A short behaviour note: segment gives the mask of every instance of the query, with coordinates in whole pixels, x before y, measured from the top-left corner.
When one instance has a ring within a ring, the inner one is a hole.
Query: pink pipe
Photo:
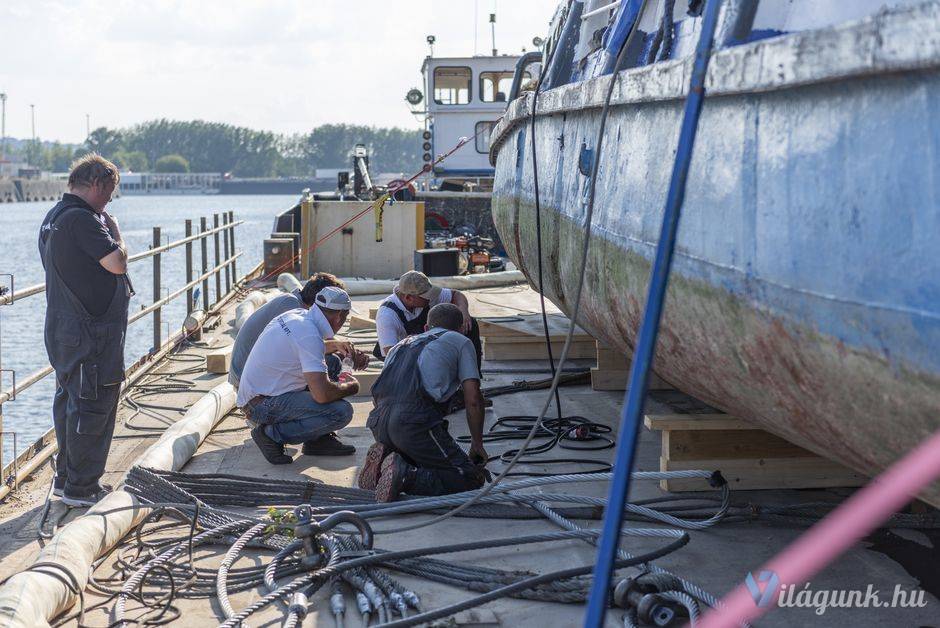
[[[780,584],[796,586],[804,583],[911,500],[920,491],[940,476],[940,430],[929,439],[881,474],[753,574],[769,569],[778,576]],[[746,585],[742,584],[722,599],[719,608],[710,610],[697,625],[702,628],[720,628],[737,626],[760,616],[776,606],[776,594],[772,603],[759,607]]]

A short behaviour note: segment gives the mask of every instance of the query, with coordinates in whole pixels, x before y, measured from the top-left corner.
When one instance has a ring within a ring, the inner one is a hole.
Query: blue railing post
[[[650,368],[654,353],[668,280],[685,189],[704,92],[704,83],[721,0],[707,0],[691,78],[677,150],[665,207],[660,236],[651,273],[646,305],[633,358],[620,427],[614,467],[594,572],[594,579],[584,623],[587,628],[599,628],[603,625],[607,609],[616,554],[619,546],[622,519],[633,467],[638,434],[642,416]]]

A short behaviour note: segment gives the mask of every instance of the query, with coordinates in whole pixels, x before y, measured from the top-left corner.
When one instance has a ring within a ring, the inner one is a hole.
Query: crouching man
[[[372,389],[375,406],[367,421],[376,441],[369,451],[358,481],[360,488],[376,491],[376,500],[384,502],[393,501],[403,492],[414,495],[442,495],[480,488],[485,480],[487,455],[483,447],[484,411],[476,353],[471,340],[459,332],[464,322],[463,312],[454,304],[444,303],[429,309],[426,332],[403,339],[387,355],[384,368]],[[462,387],[471,441],[469,455],[451,438],[445,417],[449,399]]]
[[[325,355],[331,351],[355,351],[332,339],[335,332],[342,327],[351,308],[350,298],[344,290],[327,286],[318,292],[313,305],[306,311],[294,309],[274,318],[265,328],[252,348],[241,376],[236,404],[243,409],[252,428],[251,435],[264,457],[272,464],[289,464],[293,459],[285,453],[284,444],[303,444],[302,453],[306,455],[352,455],[356,449],[339,441],[335,433],[351,421],[353,408],[344,398],[359,393],[359,382],[348,376],[340,384],[329,381]]]

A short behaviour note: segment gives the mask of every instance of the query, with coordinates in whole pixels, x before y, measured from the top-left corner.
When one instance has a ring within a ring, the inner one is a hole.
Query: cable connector
[[[714,488],[720,488],[727,485],[727,481],[721,474],[720,470],[715,470],[711,475],[708,481],[709,485]]]
[[[409,590],[405,590],[402,594],[403,597],[407,603],[411,608],[416,610],[420,610],[420,600],[418,596],[413,592]]]
[[[393,590],[389,594],[389,599],[392,605],[403,617],[406,616],[407,609],[407,605],[402,595],[397,592]]]
[[[365,594],[360,591],[356,591],[356,601],[358,610],[361,615],[366,615],[370,613],[372,609],[370,602],[368,598]]]
[[[308,611],[308,597],[303,593],[297,592],[293,594],[288,610],[291,613],[295,613],[301,621],[306,618]]]
[[[336,616],[344,616],[346,609],[346,605],[345,598],[341,592],[335,592],[330,597],[330,602],[331,612]]]

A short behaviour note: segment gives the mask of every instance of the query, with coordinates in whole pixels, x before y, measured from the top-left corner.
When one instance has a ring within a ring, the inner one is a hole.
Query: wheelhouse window
[[[481,121],[476,123],[475,128],[475,146],[478,153],[488,153],[490,148],[490,136],[496,124],[496,121]]]
[[[479,79],[480,85],[480,97],[483,102],[506,102],[511,89],[514,72],[512,71],[501,72],[495,71],[482,72]],[[524,81],[530,79],[531,76],[527,71],[523,76]]]
[[[470,67],[436,67],[433,75],[434,85],[433,96],[436,104],[445,105],[461,105],[470,103],[471,94],[472,73]]]

